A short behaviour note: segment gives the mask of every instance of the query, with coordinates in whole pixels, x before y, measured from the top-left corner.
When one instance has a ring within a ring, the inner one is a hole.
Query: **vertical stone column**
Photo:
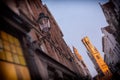
[[[39,56],[35,54],[35,58],[34,56],[35,60],[35,61],[37,65],[37,67],[39,71],[40,75],[42,79],[43,80],[48,80],[48,73],[47,68],[47,64],[39,59],[40,57]]]
[[[59,70],[55,70],[55,71],[57,75],[56,78],[57,76],[57,80],[63,80],[63,75],[61,71]]]
[[[22,46],[24,50],[23,50],[25,58],[26,58],[27,66],[29,69],[29,70],[31,77],[32,80],[39,80],[37,79],[41,80],[41,77],[38,71],[37,65],[34,58],[34,53],[35,53],[31,42],[30,41],[30,37],[26,35],[27,36],[23,37],[23,41],[24,45]]]

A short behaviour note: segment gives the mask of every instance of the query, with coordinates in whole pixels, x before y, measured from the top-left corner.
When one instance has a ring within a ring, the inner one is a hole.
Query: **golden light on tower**
[[[78,50],[74,47],[73,46],[73,50],[75,54],[79,60],[82,60],[82,56],[79,54]]]
[[[96,70],[98,73],[99,74],[104,74],[104,77],[108,80],[110,80],[107,78],[110,78],[112,74],[111,73],[107,65],[104,61],[99,52],[97,49],[97,48],[94,47],[90,41],[88,37],[84,37],[82,40],[83,43],[88,51],[88,54],[91,56],[89,56],[93,62],[95,66]]]

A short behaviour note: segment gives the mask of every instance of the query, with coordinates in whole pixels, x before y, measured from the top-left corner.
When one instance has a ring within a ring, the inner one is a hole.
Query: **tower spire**
[[[77,49],[73,46],[73,50],[75,55],[78,59],[78,60],[82,60],[82,57],[79,53]]]

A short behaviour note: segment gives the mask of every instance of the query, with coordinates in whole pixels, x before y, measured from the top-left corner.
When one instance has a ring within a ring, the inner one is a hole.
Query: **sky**
[[[72,46],[76,47],[78,50],[89,70],[93,78],[97,74],[96,69],[95,71],[94,66],[87,54],[86,51],[87,51],[85,47],[81,41],[82,38],[86,36],[88,36],[90,40],[97,49],[98,49],[102,56],[103,58],[104,53],[102,51],[102,35],[101,28],[106,26],[108,25],[106,21],[105,17],[99,4],[99,1],[102,4],[108,1],[109,0],[42,0],[43,4],[46,4],[48,8],[54,17],[59,26],[62,31],[64,35],[64,39],[70,48],[72,49]]]

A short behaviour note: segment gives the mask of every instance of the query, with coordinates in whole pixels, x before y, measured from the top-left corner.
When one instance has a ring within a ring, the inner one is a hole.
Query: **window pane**
[[[19,56],[20,64],[25,65],[26,65],[26,64],[25,60],[23,56]]]
[[[22,49],[20,47],[16,47],[17,53],[19,55],[24,55],[22,53]]]
[[[2,40],[0,38],[0,49],[4,48],[3,47]]]
[[[5,54],[6,52],[6,60],[12,62],[13,62],[12,54],[10,52],[6,51]]]
[[[12,36],[8,34],[8,39],[10,43],[14,43],[13,37]]]
[[[19,60],[18,55],[13,55],[13,58],[14,62],[19,64]]]
[[[10,51],[9,43],[7,41],[3,41],[4,47],[4,49]]]
[[[5,32],[1,31],[1,35],[2,39],[7,40],[9,40],[7,38],[7,34]]]
[[[12,44],[9,46],[11,47],[11,51],[14,53],[16,53],[16,46]]]
[[[5,60],[5,55],[4,51],[0,51],[0,59]]]
[[[15,44],[18,46],[20,46],[20,44],[17,38],[14,38]]]

